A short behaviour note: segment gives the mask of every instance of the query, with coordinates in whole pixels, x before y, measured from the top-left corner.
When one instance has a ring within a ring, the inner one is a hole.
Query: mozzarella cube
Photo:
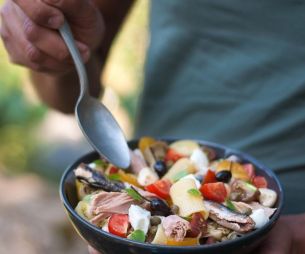
[[[148,211],[144,209],[139,206],[135,205],[131,205],[129,209],[129,221],[134,230],[142,230],[146,236],[150,225],[150,221],[151,213]]]
[[[151,184],[159,180],[159,178],[157,174],[150,168],[148,167],[144,167],[139,173],[137,179],[138,183],[142,186],[146,186]]]
[[[277,199],[277,193],[273,190],[266,188],[259,188],[260,193],[259,200],[260,204],[267,207],[273,207]]]
[[[209,160],[206,154],[199,148],[196,148],[192,153],[190,157],[191,162],[194,164],[197,169],[197,170],[199,173],[204,175],[207,172],[209,164]]]
[[[258,210],[254,210],[250,216],[252,218],[255,223],[255,228],[257,229],[262,227],[266,224],[267,224],[269,220],[268,216],[266,216],[265,211],[262,209],[256,209]]]

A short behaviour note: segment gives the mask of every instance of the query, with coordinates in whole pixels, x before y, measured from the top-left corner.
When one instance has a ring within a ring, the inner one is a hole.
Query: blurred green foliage
[[[0,169],[4,170],[9,173],[21,172],[30,169],[30,159],[39,148],[34,136],[34,129],[38,122],[41,121],[46,111],[45,107],[33,105],[27,101],[22,89],[23,77],[24,77],[23,73],[17,68],[11,65],[2,57],[0,64]],[[0,49],[3,54],[3,48]]]
[[[28,102],[23,91],[23,84],[25,80],[25,74],[24,70],[9,63],[3,44],[0,39],[0,171],[5,171],[5,173],[10,174],[20,173],[31,169],[31,160],[39,149],[39,143],[35,139],[34,132],[38,122],[42,120],[47,109],[42,106],[34,105]],[[0,6],[4,1],[0,0]]]
[[[145,61],[146,51],[149,41],[148,29],[149,5],[149,0],[139,0],[141,1],[136,1],[114,41],[111,50],[109,58],[108,58],[104,74],[106,74],[106,79],[104,79],[104,85],[112,87],[113,89],[119,97],[121,105],[128,115],[131,125],[133,125],[136,118],[138,102],[141,91],[144,78],[144,73],[143,68]]]
[[[47,111],[46,107],[39,105],[34,105],[28,101],[24,93],[24,87],[26,74],[25,70],[15,66],[9,63],[5,51],[0,39],[0,172],[4,170],[8,173],[19,173],[27,171],[32,171],[41,173],[50,178],[49,172],[55,172],[54,168],[48,165],[48,160],[59,162],[58,157],[49,159],[48,156],[56,149],[61,151],[58,147],[54,148],[43,140],[38,140],[35,131],[39,125]],[[112,87],[119,99],[122,106],[127,114],[132,125],[135,119],[137,103],[143,79],[143,68],[145,57],[146,48],[148,41],[147,31],[148,15],[148,0],[137,1],[121,30],[115,40],[107,64],[111,68],[107,68],[104,72],[106,79],[105,85]],[[0,5],[4,1],[0,0]],[[64,153],[69,153],[65,149]]]

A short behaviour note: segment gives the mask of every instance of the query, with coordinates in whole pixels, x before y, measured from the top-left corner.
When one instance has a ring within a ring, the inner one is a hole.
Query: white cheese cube
[[[157,174],[151,168],[145,167],[139,173],[137,179],[138,183],[142,186],[146,186],[151,184],[159,180],[159,178]]]
[[[194,164],[197,169],[197,170],[199,173],[204,175],[207,172],[209,164],[209,160],[206,154],[199,148],[196,148],[192,153],[190,157],[191,162]]]
[[[146,236],[150,225],[150,221],[151,213],[148,211],[136,205],[131,205],[129,209],[129,221],[134,230],[142,230]]]
[[[277,199],[277,193],[273,190],[266,188],[259,188],[260,193],[259,200],[260,204],[267,207],[273,207]]]
[[[262,227],[266,224],[267,224],[269,220],[268,216],[266,216],[265,211],[262,209],[256,209],[258,210],[254,210],[250,216],[252,218],[255,223],[255,228],[257,229]]]

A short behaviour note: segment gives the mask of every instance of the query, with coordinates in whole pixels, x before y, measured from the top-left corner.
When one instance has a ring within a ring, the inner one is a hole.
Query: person
[[[159,0],[151,1],[150,24],[150,43],[146,59],[144,88],[136,126],[137,135],[170,136],[204,139],[224,144],[251,154],[275,170],[279,175],[285,188],[286,197],[284,213],[290,215],[283,215],[260,247],[255,253],[274,254],[305,253],[305,204],[304,200],[305,158],[304,154],[305,94],[305,48],[304,17],[305,4],[300,0],[288,1],[267,0],[263,1],[189,0]],[[72,113],[79,90],[77,76],[67,49],[57,31],[66,17],[71,26],[80,51],[89,73],[90,91],[93,96],[98,97],[102,92],[99,80],[112,42],[132,4],[133,0],[37,0],[33,1],[19,0],[6,0],[1,10],[1,35],[12,62],[30,68],[33,83],[41,99],[49,106],[66,113]]]

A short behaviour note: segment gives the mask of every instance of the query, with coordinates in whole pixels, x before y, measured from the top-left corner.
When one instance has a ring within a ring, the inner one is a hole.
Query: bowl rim
[[[261,170],[265,171],[268,175],[272,177],[276,184],[279,190],[278,197],[278,206],[276,211],[267,224],[262,227],[244,235],[242,237],[230,240],[207,245],[185,246],[172,246],[156,244],[138,242],[129,239],[116,236],[101,229],[92,224],[77,214],[77,213],[69,202],[65,190],[65,183],[68,176],[75,167],[75,166],[80,164],[84,159],[98,153],[95,151],[91,151],[81,156],[67,167],[62,176],[60,181],[59,192],[62,203],[69,213],[88,228],[105,237],[116,242],[124,243],[128,245],[147,249],[156,248],[166,250],[178,251],[181,250],[191,250],[198,249],[203,250],[207,249],[211,250],[221,248],[232,247],[235,245],[239,245],[240,241],[249,242],[254,239],[259,235],[269,230],[278,219],[281,214],[284,204],[284,194],[282,185],[275,173],[275,172],[251,156],[238,150],[230,148],[224,145],[208,141],[195,139],[186,139],[198,142],[201,146],[205,146],[222,150],[225,152],[226,157],[232,154],[242,157],[243,160],[249,161]],[[163,140],[170,143],[176,141],[182,140],[182,138],[155,138],[158,140]],[[137,143],[139,139],[133,139],[128,141],[128,144]]]

